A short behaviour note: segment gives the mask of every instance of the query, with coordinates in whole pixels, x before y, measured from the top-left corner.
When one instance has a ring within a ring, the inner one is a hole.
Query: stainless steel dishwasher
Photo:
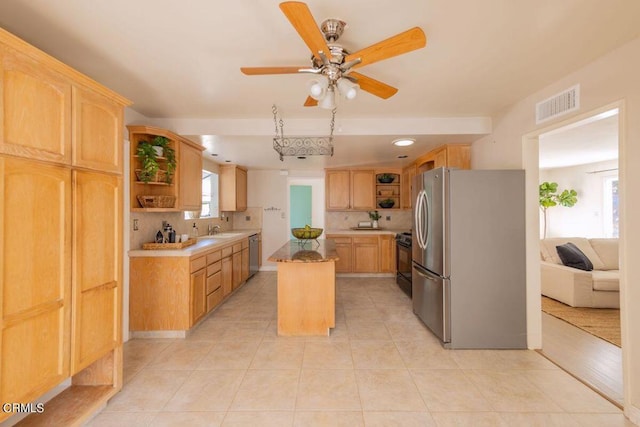
[[[251,277],[258,271],[259,267],[259,239],[258,234],[249,235],[249,277]]]

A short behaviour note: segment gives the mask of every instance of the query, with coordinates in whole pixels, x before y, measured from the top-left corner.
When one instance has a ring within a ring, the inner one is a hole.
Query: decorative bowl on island
[[[323,230],[322,228],[312,228],[308,226],[302,228],[291,228],[292,235],[298,239],[316,239],[322,234]]]

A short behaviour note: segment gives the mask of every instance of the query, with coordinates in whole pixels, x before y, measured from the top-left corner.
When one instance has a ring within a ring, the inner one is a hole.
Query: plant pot
[[[154,146],[153,148],[155,152],[157,157],[163,157],[164,153],[164,148],[160,146]]]

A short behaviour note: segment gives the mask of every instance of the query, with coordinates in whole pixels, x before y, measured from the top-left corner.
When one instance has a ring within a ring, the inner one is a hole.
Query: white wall
[[[493,120],[494,128],[491,134],[475,142],[472,146],[472,167],[481,169],[500,168],[521,168],[527,166],[527,223],[531,228],[527,238],[527,278],[529,346],[540,347],[539,298],[531,298],[540,293],[538,243],[538,187],[537,135],[548,131],[571,119],[581,119],[592,113],[620,107],[620,148],[619,153],[621,236],[620,240],[621,282],[621,305],[625,408],[625,413],[635,424],[640,424],[640,326],[640,264],[634,261],[640,258],[640,221],[637,214],[640,210],[640,169],[637,165],[640,153],[640,93],[640,37],[559,80],[501,112]],[[580,111],[541,125],[536,125],[534,111],[535,104],[577,83],[581,85]]]
[[[545,181],[558,183],[558,192],[567,189],[574,189],[578,194],[578,202],[571,208],[559,206],[547,209],[547,237],[571,237],[575,236],[591,238],[605,237],[604,216],[604,186],[603,177],[611,176],[611,172],[593,173],[595,171],[600,171],[618,168],[618,160],[608,161],[570,167],[544,169],[540,170],[539,178],[541,183]],[[612,173],[617,174],[617,170]]]

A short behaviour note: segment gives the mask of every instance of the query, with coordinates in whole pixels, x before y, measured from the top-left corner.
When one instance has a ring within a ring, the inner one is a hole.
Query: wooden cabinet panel
[[[241,280],[242,282],[246,281],[249,277],[249,252],[248,248],[244,248],[241,252],[242,256],[241,257],[242,266],[241,267]]]
[[[351,176],[349,170],[332,170],[326,172],[325,178],[326,196],[326,210],[345,210],[351,207],[350,191],[351,187]]]
[[[377,272],[379,268],[379,249],[377,236],[370,237],[357,237],[353,238],[353,263],[352,268],[353,272]]]
[[[222,279],[223,297],[228,296],[233,290],[233,265],[232,256],[227,256],[229,257],[222,258],[222,262],[221,269]]]
[[[208,313],[210,311],[214,308],[223,300],[223,291],[222,287],[218,287],[216,290],[207,295],[206,300],[207,305],[206,309]]]
[[[120,177],[90,172],[74,171],[74,203],[73,282],[72,339],[72,361],[71,372],[76,373],[110,351],[121,342],[120,308],[122,303],[121,289],[122,213],[122,181]]]
[[[10,53],[0,44],[0,86],[2,95],[0,101],[0,152],[23,157],[65,164],[71,164],[71,82],[61,75],[44,67],[33,59],[14,52]]]
[[[221,211],[245,211],[247,206],[247,170],[237,165],[220,165],[219,172],[219,181],[220,193],[219,198]]]
[[[241,252],[237,252],[232,255],[232,281],[234,290],[238,288],[242,282],[242,256]]]
[[[190,311],[191,327],[207,312],[206,285],[206,269],[204,268],[191,274],[190,286],[191,294],[191,307]]]
[[[446,144],[448,145],[441,146],[418,158],[415,163],[417,168],[417,173],[421,173],[439,167],[452,167],[462,169],[470,169],[470,144]]]
[[[202,150],[185,142],[181,142],[179,150],[179,162],[178,166],[179,182],[179,209],[186,210],[200,211],[202,202],[202,171],[203,165],[202,154]]]
[[[447,150],[444,148],[439,150],[434,153],[434,168],[444,167],[448,167],[447,156]]]
[[[222,274],[220,270],[206,278],[206,293],[207,295],[211,293],[217,289],[221,287],[222,281]],[[221,262],[217,263],[221,266]]]
[[[415,163],[408,166],[402,169],[402,174],[401,178],[402,182],[401,189],[401,207],[404,209],[412,209],[412,183],[417,171]]]
[[[351,243],[335,243],[336,251],[338,255],[339,259],[335,264],[335,269],[336,273],[348,273],[352,271],[352,247]]]
[[[396,270],[396,252],[395,237],[392,235],[385,235],[379,235],[379,243],[380,265],[379,271],[383,273],[394,273]]]
[[[376,209],[375,186],[375,172],[372,170],[351,170],[351,205],[352,209],[359,210]]]
[[[72,179],[70,170],[20,159],[0,158],[0,194],[4,194],[0,202],[0,242],[2,246],[0,262],[2,277],[0,284],[2,303],[0,307],[2,329],[0,337],[0,401],[5,402],[27,402],[31,401],[69,376],[70,348],[71,268],[71,209]]]
[[[74,165],[107,172],[122,173],[123,165],[123,139],[121,125],[123,118],[122,108],[119,104],[103,96],[85,89],[73,88],[73,95],[73,161]]]

